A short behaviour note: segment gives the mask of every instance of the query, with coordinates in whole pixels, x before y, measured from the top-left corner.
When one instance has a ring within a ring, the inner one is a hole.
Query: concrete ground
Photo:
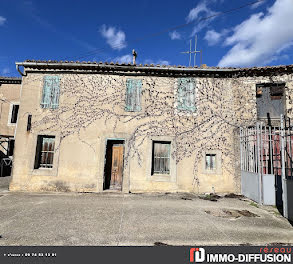
[[[8,191],[8,187],[11,180],[11,176],[8,176],[4,177],[0,177],[0,192],[6,192]]]
[[[278,243],[293,243],[293,229],[286,219],[280,216],[275,208],[267,206],[256,207],[251,201],[238,198],[221,198],[216,201],[204,200],[195,195],[181,194],[129,194],[125,195],[116,193],[88,194],[66,193],[8,193],[2,183],[0,194],[0,245],[149,245],[153,245],[157,242],[173,245],[217,245],[247,244],[260,245]]]

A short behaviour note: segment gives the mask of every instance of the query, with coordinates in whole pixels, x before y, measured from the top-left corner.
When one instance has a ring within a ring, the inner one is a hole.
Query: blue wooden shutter
[[[58,76],[45,76],[44,78],[43,89],[42,100],[41,104],[42,108],[54,108],[52,109],[58,108],[59,104],[60,84],[60,77]]]
[[[60,77],[58,76],[52,76],[52,81],[51,98],[51,108],[55,109],[58,108],[59,104],[60,87]]]
[[[134,80],[135,85],[134,96],[135,100],[134,98],[134,104],[133,111],[141,111],[141,93],[142,81],[140,80]]]
[[[42,98],[41,107],[44,108],[49,108],[50,106],[51,89],[52,85],[52,81],[49,77],[51,76],[46,76],[44,77],[43,86]]]
[[[137,111],[141,111],[141,92],[142,82],[141,80],[127,79],[126,84],[126,103],[125,110],[127,111],[131,111],[135,112]]]
[[[182,78],[178,79],[178,90],[177,88],[178,98],[177,102],[178,104],[178,109],[180,110],[184,110],[193,112],[196,110],[195,103],[195,82],[193,79],[189,78]]]

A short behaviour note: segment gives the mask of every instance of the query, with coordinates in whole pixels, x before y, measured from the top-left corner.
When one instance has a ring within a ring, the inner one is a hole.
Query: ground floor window
[[[153,141],[152,152],[152,175],[157,174],[170,174],[170,156],[171,142],[161,141]]]
[[[208,170],[215,170],[216,168],[216,154],[206,154],[205,159],[205,169]]]
[[[38,136],[36,152],[35,160],[35,164],[34,168],[36,169],[41,168],[51,168],[53,167],[53,163],[55,144],[55,136],[45,136],[41,135],[43,136]]]
[[[10,139],[8,143],[8,156],[13,156],[14,149],[15,141],[14,139]]]

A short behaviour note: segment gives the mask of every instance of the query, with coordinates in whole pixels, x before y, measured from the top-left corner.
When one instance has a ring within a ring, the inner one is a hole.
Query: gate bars
[[[263,174],[273,174],[277,177],[282,177],[282,182],[283,192],[282,196],[283,200],[283,208],[284,216],[288,217],[286,180],[293,180],[293,163],[292,159],[293,143],[293,127],[289,118],[285,118],[281,115],[280,127],[274,126],[266,126],[261,122],[257,122],[255,126],[240,128],[240,148],[241,170],[254,173],[259,177],[259,199],[263,204]]]

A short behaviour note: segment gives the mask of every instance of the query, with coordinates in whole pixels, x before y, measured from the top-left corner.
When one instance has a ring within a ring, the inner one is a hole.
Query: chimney
[[[137,54],[135,50],[133,49],[132,53],[133,55],[133,65],[136,65],[136,60]]]

